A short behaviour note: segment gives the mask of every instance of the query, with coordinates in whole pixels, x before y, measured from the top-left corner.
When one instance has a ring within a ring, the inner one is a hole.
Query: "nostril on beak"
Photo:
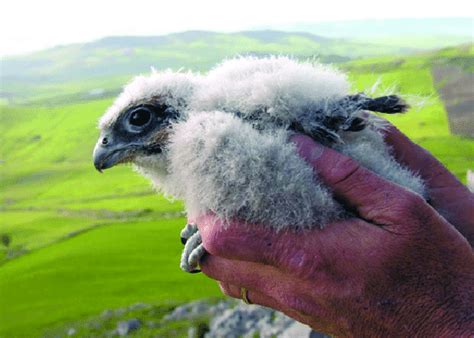
[[[101,142],[103,146],[104,145],[107,145],[108,144],[108,140],[107,137],[104,137]]]

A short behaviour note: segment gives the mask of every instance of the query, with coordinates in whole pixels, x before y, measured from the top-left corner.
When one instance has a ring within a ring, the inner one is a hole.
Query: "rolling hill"
[[[225,58],[241,54],[248,55],[286,54],[301,57],[317,58],[324,62],[344,62],[351,59],[372,56],[405,54],[421,50],[417,47],[401,47],[385,46],[373,43],[321,37],[313,34],[295,32],[289,33],[277,31],[265,30],[234,33],[220,33],[201,31],[191,31],[161,36],[139,37],[110,37],[87,43],[62,46],[22,56],[6,57],[2,59],[0,77],[1,83],[0,100],[18,104],[22,102],[50,98],[52,91],[58,96],[64,96],[64,101],[71,101],[71,93],[78,93],[85,99],[89,99],[91,90],[98,89],[110,95],[116,94],[120,85],[124,80],[137,73],[149,72],[150,67],[179,69],[184,67],[188,69],[203,71]]]

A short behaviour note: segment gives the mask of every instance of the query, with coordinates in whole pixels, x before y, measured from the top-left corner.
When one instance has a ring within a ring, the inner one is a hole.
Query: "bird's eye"
[[[129,121],[130,125],[138,127],[142,127],[149,123],[151,119],[152,115],[151,111],[149,109],[145,108],[142,107],[137,109],[132,112],[129,118]]]

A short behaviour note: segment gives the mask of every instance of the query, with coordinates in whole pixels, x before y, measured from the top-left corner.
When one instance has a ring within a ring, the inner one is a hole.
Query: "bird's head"
[[[95,147],[93,155],[94,164],[97,170],[102,171],[118,164],[131,162],[136,164],[147,163],[147,166],[162,167],[165,159],[167,141],[172,128],[172,124],[180,119],[184,115],[193,92],[199,78],[189,73],[184,73],[167,71],[165,72],[154,72],[149,76],[139,76],[126,86],[123,91],[102,117],[99,122],[100,135]]]

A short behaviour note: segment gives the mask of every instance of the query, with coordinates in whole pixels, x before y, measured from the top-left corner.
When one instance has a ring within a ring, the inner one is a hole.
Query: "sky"
[[[270,1],[266,0],[241,0],[237,1],[197,0],[192,1],[176,0],[163,1],[141,0],[114,1],[106,0],[2,0],[0,6],[0,56],[21,54],[62,44],[85,42],[113,35],[160,35],[188,30],[209,30],[227,32],[251,29],[264,26],[276,29],[281,25],[303,22],[334,21],[369,19],[440,17],[474,17],[474,1],[470,0],[430,1],[424,0],[397,0],[393,2],[369,0],[342,1],[338,0],[321,1],[313,0]]]

